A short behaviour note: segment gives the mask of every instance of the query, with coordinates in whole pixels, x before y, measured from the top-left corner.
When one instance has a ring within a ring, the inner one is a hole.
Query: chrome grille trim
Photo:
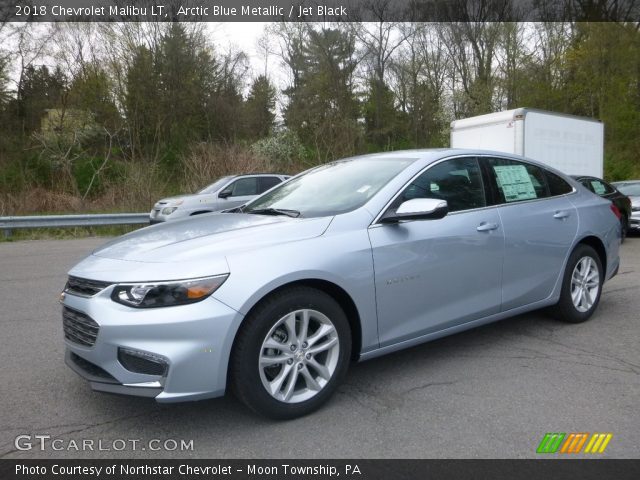
[[[90,297],[95,295],[113,283],[80,278],[80,277],[69,276],[63,292],[73,295],[83,297]]]
[[[62,314],[64,335],[67,340],[77,344],[90,347],[94,345],[99,331],[99,326],[95,321],[85,314],[76,310],[63,306]]]

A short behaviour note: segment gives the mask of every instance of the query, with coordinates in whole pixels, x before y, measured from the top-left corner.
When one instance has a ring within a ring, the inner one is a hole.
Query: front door
[[[389,208],[396,208],[404,201],[414,198],[435,198],[447,200],[450,213],[442,219],[405,221],[397,224],[375,224],[370,227],[369,234],[373,251],[380,345],[381,347],[450,327],[499,312],[501,303],[501,278],[504,244],[504,237],[497,208],[488,207],[480,168],[476,157],[461,157],[443,161],[429,168],[411,182]]]

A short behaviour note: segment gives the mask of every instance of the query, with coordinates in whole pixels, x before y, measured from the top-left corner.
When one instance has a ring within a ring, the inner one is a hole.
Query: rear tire
[[[598,306],[603,285],[604,273],[601,261],[596,251],[591,247],[585,244],[579,244],[569,257],[564,274],[560,300],[551,310],[552,315],[562,321],[570,323],[581,323],[587,321],[592,315]]]
[[[351,331],[346,315],[338,303],[329,295],[313,288],[300,286],[280,291],[264,300],[247,316],[236,339],[230,361],[230,381],[233,392],[247,406],[258,413],[276,419],[291,419],[311,413],[321,407],[330,397],[345,376],[351,355]]]

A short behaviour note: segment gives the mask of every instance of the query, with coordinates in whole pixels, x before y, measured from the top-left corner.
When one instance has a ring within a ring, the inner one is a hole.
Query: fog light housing
[[[160,355],[123,347],[118,347],[118,360],[123,367],[130,372],[158,376],[166,376],[169,364],[168,359]]]

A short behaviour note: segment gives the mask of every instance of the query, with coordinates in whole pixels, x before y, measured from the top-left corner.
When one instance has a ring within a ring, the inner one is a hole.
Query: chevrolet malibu
[[[620,214],[616,207],[561,173],[530,160],[500,153],[462,150],[427,150],[386,153],[345,159],[311,169],[233,211],[203,215],[141,229],[107,243],[71,269],[61,300],[67,364],[99,391],[154,397],[159,402],[176,402],[222,396],[229,386],[240,400],[260,414],[283,419],[306,415],[326,402],[341,382],[351,361],[368,359],[545,306],[563,322],[577,323],[589,320],[598,305],[604,282],[616,274],[619,266]]]

